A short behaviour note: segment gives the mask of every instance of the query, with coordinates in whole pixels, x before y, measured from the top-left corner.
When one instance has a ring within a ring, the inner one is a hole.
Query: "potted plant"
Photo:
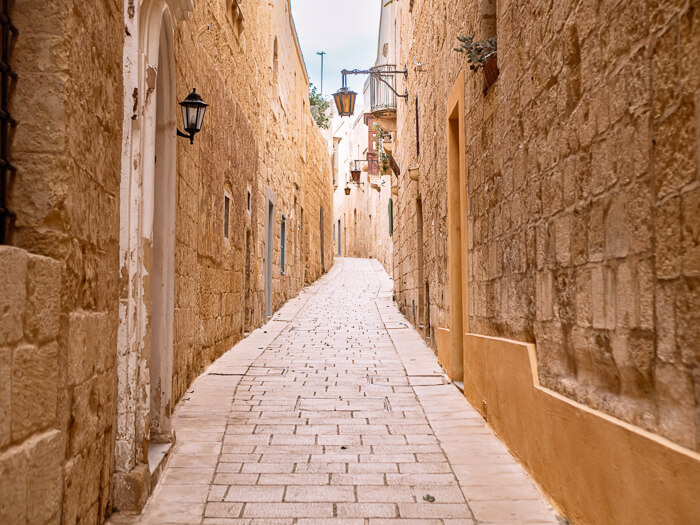
[[[485,87],[484,91],[488,90],[498,77],[499,71],[497,61],[497,37],[495,36],[485,41],[474,41],[475,33],[469,35],[457,37],[459,44],[453,49],[458,52],[465,53],[470,64],[470,70],[477,72],[483,69]]]
[[[384,144],[392,142],[390,133],[384,131],[377,122],[373,126],[375,131],[374,140],[374,145],[377,152],[377,156],[380,172],[385,175],[391,174],[390,168],[389,156],[391,149],[385,151]]]
[[[388,155],[382,152],[379,157],[379,161],[380,171],[382,175],[391,175],[391,168],[389,160]]]

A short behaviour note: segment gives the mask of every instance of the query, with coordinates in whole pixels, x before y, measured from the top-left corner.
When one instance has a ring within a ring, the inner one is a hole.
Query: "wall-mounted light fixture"
[[[343,87],[333,95],[340,117],[353,116],[357,93],[350,90],[347,86],[347,75],[356,75],[367,74],[383,83],[398,97],[408,100],[408,91],[400,95],[388,81],[381,77],[390,75],[403,74],[406,80],[408,76],[408,70],[406,66],[403,70],[384,70],[378,66],[369,70],[341,70]]]
[[[343,73],[343,85],[341,89],[333,95],[340,117],[351,116],[354,114],[354,109],[357,95],[358,94],[347,87],[347,82],[346,75]]]
[[[194,88],[184,101],[179,103],[181,107],[183,125],[186,133],[181,132],[178,128],[177,132],[178,136],[189,139],[191,144],[193,144],[194,136],[201,130],[206,110],[208,106]]]
[[[349,185],[345,185],[347,186],[344,188],[345,195],[348,196],[350,195],[351,191],[351,189]]]
[[[350,170],[351,182],[355,184],[359,184],[360,183],[360,179],[361,171],[357,165],[357,162],[354,162],[352,167]]]
[[[372,164],[378,162],[373,159],[357,159],[352,161],[351,162],[350,174],[351,176],[350,182],[357,185],[364,184],[360,181],[361,169],[357,163],[365,163]]]

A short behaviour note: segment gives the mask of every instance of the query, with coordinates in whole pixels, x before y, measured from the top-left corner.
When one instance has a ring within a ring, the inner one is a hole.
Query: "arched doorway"
[[[175,153],[176,107],[172,36],[169,13],[163,12],[159,41],[155,96],[155,148],[153,159],[154,198],[152,296],[151,329],[150,388],[150,442],[169,442],[171,431],[171,406],[174,294],[175,185]]]
[[[171,440],[171,426],[174,298],[176,161],[177,98],[175,88],[174,29],[176,20],[186,18],[193,7],[192,0],[144,0],[130,13],[125,12],[124,69],[124,90],[123,149],[120,194],[120,293],[117,359],[118,379],[116,446],[115,450],[114,505],[121,510],[140,510],[150,492],[152,476],[169,445],[153,446]]]

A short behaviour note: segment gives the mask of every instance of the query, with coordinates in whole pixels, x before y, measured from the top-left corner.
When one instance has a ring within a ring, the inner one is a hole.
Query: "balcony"
[[[371,75],[370,80],[370,89],[371,113],[377,119],[396,119],[397,97],[392,89],[396,90],[396,75],[393,73],[382,74],[383,71],[396,71],[396,66],[392,64],[385,64],[387,65],[376,66],[370,69],[373,73],[380,73],[380,75]]]

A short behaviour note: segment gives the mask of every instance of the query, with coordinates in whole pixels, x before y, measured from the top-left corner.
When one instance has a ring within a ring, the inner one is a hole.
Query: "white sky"
[[[367,69],[373,66],[376,59],[380,12],[382,0],[291,0],[292,11],[304,58],[311,82],[320,90],[321,78],[321,57],[315,53],[325,50],[323,93],[327,97],[339,89],[342,84],[341,69]],[[358,93],[358,106],[361,102],[363,86],[366,79],[366,75],[348,76],[348,86]]]

